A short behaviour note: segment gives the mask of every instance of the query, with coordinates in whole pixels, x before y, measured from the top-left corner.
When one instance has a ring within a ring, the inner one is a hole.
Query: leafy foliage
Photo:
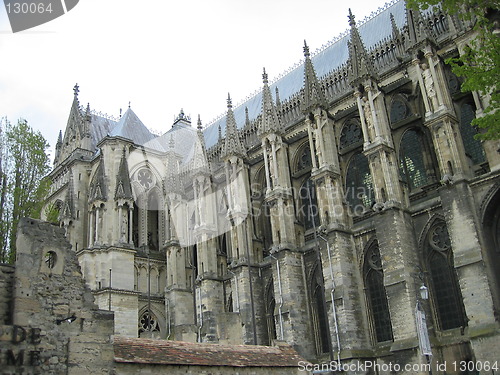
[[[40,132],[31,128],[25,120],[20,120],[13,126],[6,118],[0,120],[0,179],[1,183],[0,192],[0,262],[11,262],[15,261],[17,224],[20,218],[28,216],[39,218],[43,204],[43,200],[49,187],[49,182],[42,178],[49,172],[49,159],[46,151],[49,146],[47,142]]]
[[[445,0],[441,1],[435,0],[408,0],[408,6],[414,9],[426,9],[431,6],[441,3],[442,9],[449,14],[456,14],[462,21],[474,21],[474,31],[477,37],[468,44],[460,57],[448,59],[446,62],[451,65],[454,74],[465,79],[461,89],[464,92],[478,92],[485,104],[483,111],[484,115],[473,120],[472,125],[482,127],[485,131],[475,136],[480,139],[500,139],[500,114],[498,110],[500,105],[500,92],[499,88],[500,76],[500,37],[497,18],[500,5],[499,0]]]

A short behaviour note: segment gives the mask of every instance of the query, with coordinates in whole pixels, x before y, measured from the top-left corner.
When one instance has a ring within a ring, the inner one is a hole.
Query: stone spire
[[[198,118],[197,128],[196,135],[196,139],[193,146],[194,147],[193,158],[191,159],[190,168],[191,172],[196,173],[194,174],[200,173],[205,174],[210,173],[210,169],[205,145],[205,141],[204,136],[202,130],[202,124],[200,118]]]
[[[263,77],[262,105],[262,117],[260,126],[258,130],[258,133],[261,137],[271,133],[281,134],[283,131],[283,126],[274,103],[268,83],[268,76],[264,67],[262,78]]]
[[[223,154],[223,158],[227,158],[231,156],[236,156],[242,158],[246,157],[246,151],[239,137],[238,131],[234,114],[232,107],[232,103],[229,93],[228,96],[227,103],[226,128],[226,134],[224,147]]]
[[[356,26],[355,17],[352,13],[349,7],[349,16],[348,14],[350,29],[350,39],[348,42],[350,63],[351,67],[349,80],[352,85],[367,78],[372,78],[376,79],[377,75],[372,61],[365,48],[358,30]]]
[[[124,148],[118,171],[116,178],[115,200],[120,199],[133,200],[133,196],[132,191],[126,154],[125,148]]]
[[[57,165],[60,161],[61,151],[63,143],[62,132],[62,130],[60,130],[58,137],[57,144],[56,142],[55,150],[54,165]]]
[[[91,182],[89,200],[90,202],[99,201],[107,201],[107,196],[106,192],[107,192],[105,181],[104,164],[103,158],[101,153],[101,157],[95,174]]]
[[[306,113],[318,107],[326,108],[327,104],[326,99],[317,77],[314,68],[310,55],[309,48],[305,40],[304,43],[304,48],[303,46],[305,60],[304,67],[304,93],[303,100],[301,106],[302,111]]]

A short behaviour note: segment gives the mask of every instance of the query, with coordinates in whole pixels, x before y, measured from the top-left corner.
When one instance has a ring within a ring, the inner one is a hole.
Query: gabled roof
[[[109,136],[115,136],[125,138],[130,140],[139,145],[143,145],[155,138],[155,136],[151,133],[137,116],[131,108],[128,108],[114,128],[109,132]]]
[[[195,343],[167,340],[160,340],[129,338],[115,336],[114,343],[114,361],[121,363],[132,363],[185,366],[218,366],[241,367],[298,367],[300,362],[307,363],[291,346],[285,344],[279,346],[237,345],[226,345],[211,343]]]

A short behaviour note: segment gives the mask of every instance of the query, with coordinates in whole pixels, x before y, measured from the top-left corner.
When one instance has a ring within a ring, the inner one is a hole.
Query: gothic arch
[[[274,281],[272,277],[268,281],[266,285],[265,292],[265,303],[266,319],[268,339],[268,344],[272,346],[272,340],[278,338],[277,331],[277,325],[275,313],[276,303],[274,292]]]
[[[151,304],[151,310],[154,322],[153,332],[157,332],[160,338],[164,338],[166,331],[166,318],[164,312],[156,307],[154,304]],[[146,317],[148,310],[148,305],[146,301],[146,305],[141,308],[138,313],[138,329],[139,337],[141,332],[143,332],[145,327],[147,327],[147,317]]]
[[[497,313],[497,320],[499,319],[498,314],[500,311],[500,181],[488,190],[483,200],[480,210],[482,222],[481,223],[484,234],[485,245],[483,255],[485,258],[485,263],[495,309]]]
[[[407,119],[413,116],[413,110],[407,95],[401,92],[399,92],[392,96],[390,105],[389,116],[391,125],[399,123],[406,119]]]
[[[363,264],[362,271],[367,307],[369,323],[374,341],[378,342],[393,341],[393,335],[391,319],[387,295],[384,283],[384,277],[383,266],[378,244],[376,237],[374,235],[367,243],[363,252]]]
[[[475,113],[476,109],[471,97],[457,104],[458,108],[457,114],[459,121],[460,134],[461,136],[464,148],[465,154],[471,165],[476,165],[484,163],[486,160],[486,155],[481,142],[473,137],[479,132],[475,127],[471,125],[472,120],[476,118]]]
[[[465,311],[457,274],[454,265],[453,249],[445,221],[436,215],[428,221],[419,240],[421,255],[420,259],[424,273],[425,283],[429,289],[430,301],[434,319],[437,329],[441,330],[445,330],[467,326]]]
[[[309,142],[307,139],[301,143],[297,148],[295,152],[292,157],[292,173],[294,176],[300,173],[304,173],[311,170],[312,166],[311,152]]]
[[[329,311],[325,311],[325,305],[326,307],[324,292],[324,281],[320,263],[316,261],[310,272],[308,281],[310,293],[310,300],[312,323],[314,342],[315,340],[316,351],[319,355],[329,352],[329,338],[330,332],[328,328],[327,315]]]

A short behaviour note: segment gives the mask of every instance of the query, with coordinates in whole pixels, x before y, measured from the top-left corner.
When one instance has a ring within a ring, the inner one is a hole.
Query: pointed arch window
[[[369,167],[368,160],[365,155],[361,153],[357,153],[351,158],[346,174],[346,198],[351,209],[355,212],[366,207],[370,207],[374,200],[373,187],[373,182]]]
[[[378,243],[374,242],[369,248],[365,256],[364,271],[364,275],[367,299],[369,310],[371,314],[371,319],[373,327],[373,331],[377,342],[389,341],[393,340],[393,334],[389,308],[386,290],[384,284],[384,278]]]
[[[274,315],[276,304],[274,293],[274,284],[272,279],[267,289],[266,298],[266,317],[268,332],[268,340],[269,338],[268,344],[272,346],[272,340],[277,339],[276,322],[275,315]]]
[[[478,133],[477,128],[471,125],[472,120],[475,118],[475,110],[472,104],[467,103],[463,103],[460,108],[460,131],[465,150],[467,156],[471,161],[473,165],[481,164],[486,161],[484,150],[480,141],[473,137]]]
[[[313,320],[313,329],[317,352],[318,354],[327,353],[329,352],[329,331],[326,319],[325,303],[323,289],[323,276],[318,265],[316,265],[311,282],[311,300]]]
[[[363,140],[363,136],[362,131],[360,124],[359,119],[355,118],[350,118],[352,119],[347,120],[342,129],[340,136],[339,145],[341,149],[350,148],[356,147],[362,145]]]
[[[300,212],[303,218],[304,225],[306,230],[316,227],[317,228],[320,224],[319,210],[317,201],[316,190],[313,183],[310,179],[307,179],[301,187],[299,192],[300,198],[301,207]]]
[[[416,129],[410,129],[405,132],[400,143],[400,150],[399,154],[400,162],[399,168],[401,177],[411,190],[427,185],[430,180],[428,173],[429,167],[431,165],[423,133]]]
[[[430,228],[427,238],[426,251],[426,267],[429,273],[430,294],[437,319],[439,328],[445,330],[466,326],[465,311],[454,265],[451,244],[447,228],[445,222],[439,221]]]

